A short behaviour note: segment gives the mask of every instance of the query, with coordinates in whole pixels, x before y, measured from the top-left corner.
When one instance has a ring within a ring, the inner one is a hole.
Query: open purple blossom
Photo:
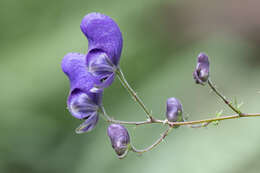
[[[99,13],[90,13],[84,17],[81,23],[80,28],[87,38],[89,43],[88,50],[86,57],[86,63],[88,70],[101,82],[95,84],[96,88],[105,88],[111,85],[114,80],[116,71],[119,64],[121,54],[122,46],[122,35],[118,26],[113,19],[109,17]]]
[[[123,125],[117,124],[112,124],[108,126],[107,133],[109,137],[113,148],[117,154],[119,156],[123,155],[128,149],[130,141],[130,138],[127,130]]]
[[[81,133],[91,131],[95,126],[98,120],[98,112],[99,106],[102,101],[102,89],[95,93],[89,91],[93,88],[94,84],[98,83],[97,79],[90,73],[86,70],[85,55],[77,53],[68,53],[63,59],[61,64],[63,72],[67,75],[70,81],[70,91],[67,102],[68,109],[73,116],[78,119],[83,119],[86,121],[78,127],[76,130],[77,133]]]
[[[197,65],[195,70],[193,74],[194,79],[197,84],[201,84],[203,85],[208,81],[209,75],[209,63],[208,56],[204,53],[200,53],[198,56]]]
[[[183,112],[182,107],[182,106],[179,100],[173,97],[172,98],[168,98],[167,101],[166,112],[166,116],[168,120],[168,121],[173,122],[178,122],[183,121],[182,113]]]

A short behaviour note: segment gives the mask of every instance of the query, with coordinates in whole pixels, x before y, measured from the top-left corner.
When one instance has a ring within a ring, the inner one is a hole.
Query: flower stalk
[[[151,121],[155,120],[154,119],[150,112],[144,103],[137,94],[132,88],[127,81],[120,67],[118,67],[116,73],[120,81],[123,86],[129,93],[132,97],[134,101],[135,101],[139,104],[146,114],[148,119]]]
[[[243,114],[239,109],[234,107],[231,102],[227,100],[227,99],[223,94],[219,92],[210,79],[209,78],[208,83],[209,87],[216,93],[216,95],[220,97],[224,102],[226,104],[236,113],[241,116]]]

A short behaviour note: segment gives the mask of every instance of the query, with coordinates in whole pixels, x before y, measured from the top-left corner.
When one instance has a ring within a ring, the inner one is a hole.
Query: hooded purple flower
[[[168,98],[167,101],[167,105],[166,110],[167,108],[166,114],[166,118],[167,116],[168,121],[173,122],[179,121],[177,122],[183,121],[182,112],[183,112],[182,107],[182,106],[179,100],[173,97],[172,98]]]
[[[119,156],[123,155],[127,150],[130,142],[130,138],[127,130],[123,125],[117,124],[112,124],[108,127],[107,132],[107,133],[110,139],[112,146],[117,154]]]
[[[195,70],[193,74],[194,79],[197,84],[201,84],[203,85],[208,81],[209,75],[209,63],[208,56],[204,53],[200,53],[198,56],[197,65]]]
[[[98,108],[101,103],[102,99],[102,91],[95,93],[90,92],[90,89],[93,88],[94,84],[99,82],[96,78],[92,76],[93,75],[86,70],[86,65],[85,55],[77,53],[68,53],[63,59],[61,64],[63,72],[67,75],[70,81],[70,91],[67,102],[68,109],[73,116],[78,119],[83,119],[86,121],[76,129],[76,133],[81,133],[91,131],[95,126],[98,120]]]
[[[90,13],[84,17],[81,23],[80,28],[87,38],[89,43],[88,49],[88,53],[86,57],[86,62],[88,69],[100,82],[95,84],[97,88],[105,88],[111,85],[114,80],[115,76],[115,72],[119,64],[121,54],[122,46],[122,35],[118,26],[111,18],[102,14],[98,13]]]

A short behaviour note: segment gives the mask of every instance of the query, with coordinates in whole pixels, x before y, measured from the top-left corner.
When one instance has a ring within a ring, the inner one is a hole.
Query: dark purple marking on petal
[[[74,90],[69,96],[67,103],[68,107],[69,110],[74,117],[80,119],[85,119],[87,118],[94,113],[98,111],[98,105],[94,102],[92,97],[91,97],[86,93],[83,92],[79,90]]]
[[[75,132],[78,134],[89,132],[95,127],[98,121],[99,117],[97,114],[98,113],[94,113],[88,117],[81,125],[80,123],[80,126],[76,128]]]
[[[98,89],[103,89],[109,86],[113,83],[115,76],[115,72],[117,68],[111,61],[108,57],[106,53],[99,51],[92,51],[88,53],[87,58],[88,62],[87,64],[89,72],[90,72],[99,80],[100,84],[95,84],[96,88],[93,90],[100,88]]]

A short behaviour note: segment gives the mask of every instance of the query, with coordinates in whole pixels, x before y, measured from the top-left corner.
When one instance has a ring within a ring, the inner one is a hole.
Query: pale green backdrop
[[[120,64],[130,83],[137,91],[156,117],[163,119],[165,115],[165,102],[168,97],[178,97],[183,104],[185,115],[189,115],[191,120],[213,117],[219,111],[223,109],[226,114],[231,113],[214,94],[206,87],[195,85],[192,76],[196,61],[197,54],[202,51],[210,55],[211,76],[220,90],[233,99],[235,95],[239,102],[244,101],[242,110],[246,112],[260,112],[259,102],[260,96],[260,69],[259,48],[260,38],[259,34],[260,22],[256,19],[260,14],[256,9],[260,4],[255,1],[248,1],[246,5],[241,1],[228,0],[215,2],[199,1],[121,0],[66,0],[62,1],[44,0],[0,0],[0,7],[0,160],[0,172],[7,173],[111,173],[167,172],[190,173],[230,173],[259,172],[260,166],[260,118],[223,121],[218,127],[212,126],[202,129],[191,129],[182,127],[170,134],[163,143],[152,151],[141,156],[131,152],[125,160],[118,160],[106,135],[107,123],[101,119],[95,129],[88,134],[76,135],[73,130],[81,122],[71,116],[66,109],[66,99],[69,89],[69,82],[61,70],[60,63],[64,55],[69,52],[77,52],[86,53],[88,42],[80,30],[79,25],[84,15],[91,12],[100,12],[110,16],[119,24],[123,35],[124,45]],[[112,86],[104,91],[104,104],[109,114],[117,119],[126,120],[144,120],[145,116],[139,106],[135,104],[116,80]],[[139,148],[146,147],[159,137],[164,128],[156,124],[135,128],[128,126],[133,144]]]

